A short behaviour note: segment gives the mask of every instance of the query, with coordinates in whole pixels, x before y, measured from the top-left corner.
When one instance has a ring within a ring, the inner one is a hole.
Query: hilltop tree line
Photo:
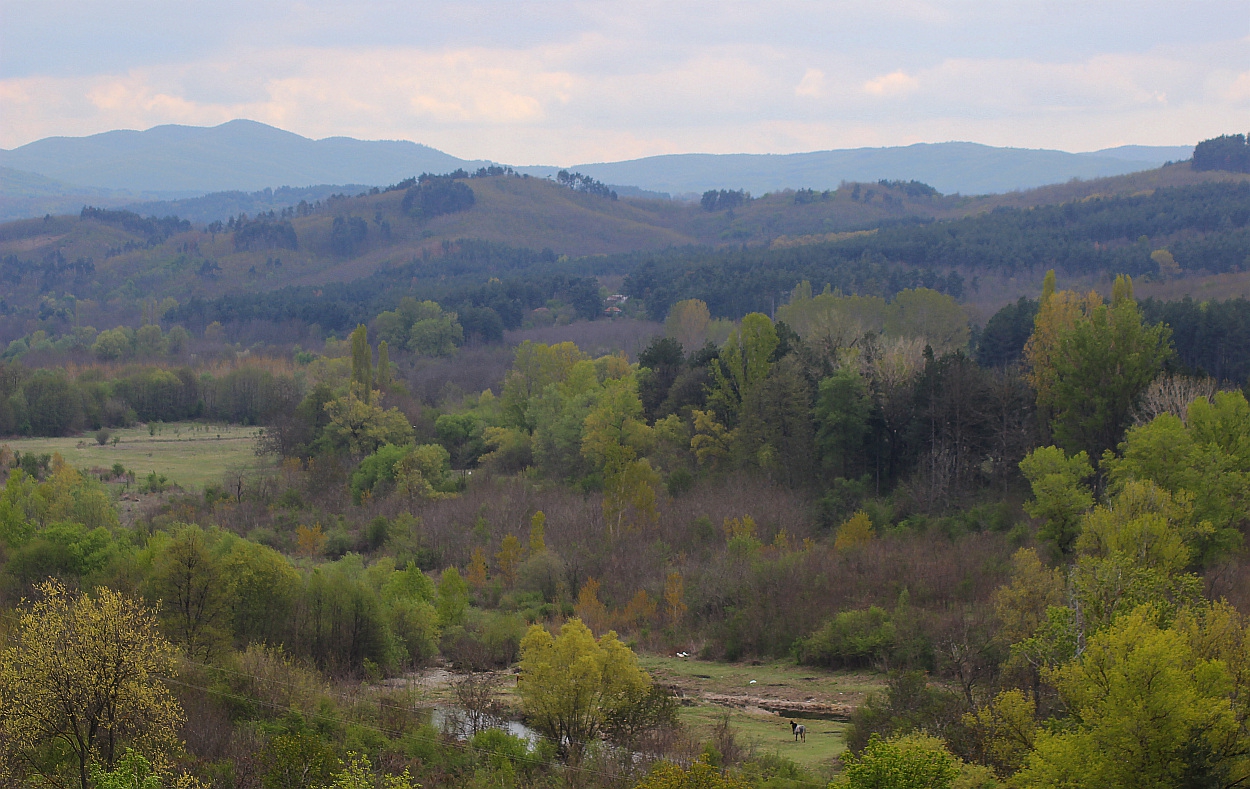
[[[1250,145],[1247,141],[1247,134],[1231,134],[1202,141],[1195,147],[1192,162],[1193,169],[1201,171],[1218,170],[1245,173],[1250,173]]]

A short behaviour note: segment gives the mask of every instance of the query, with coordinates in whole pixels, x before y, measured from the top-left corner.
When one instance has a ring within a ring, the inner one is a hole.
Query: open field
[[[266,467],[271,462],[254,455],[254,440],[259,428],[234,425],[218,425],[185,422],[154,425],[155,434],[150,434],[148,426],[112,430],[119,441],[102,446],[97,443],[94,433],[85,433],[79,436],[55,438],[22,438],[0,439],[0,445],[7,445],[16,452],[59,453],[75,468],[110,468],[119,462],[141,479],[154,470],[185,489],[202,489],[205,484],[219,482],[228,469],[258,469]]]
[[[884,688],[883,677],[867,673],[831,672],[798,665],[786,660],[763,661],[758,664],[720,663],[640,654],[640,663],[656,680],[681,690],[684,703],[679,716],[697,735],[705,738],[726,714],[740,744],[766,752],[774,752],[816,772],[824,768],[845,749],[845,717],[873,691]],[[791,734],[790,719],[808,726],[807,743],[795,743]]]

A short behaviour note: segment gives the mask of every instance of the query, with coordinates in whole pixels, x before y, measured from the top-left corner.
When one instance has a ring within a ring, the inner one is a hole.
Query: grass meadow
[[[852,672],[833,672],[795,664],[787,660],[760,661],[752,663],[725,663],[640,654],[640,663],[656,681],[680,688],[684,700],[678,716],[698,738],[708,738],[726,716],[740,746],[766,753],[776,753],[820,774],[845,750],[845,720],[774,711],[763,708],[758,702],[771,706],[778,703],[815,702],[829,707],[850,709],[861,705],[870,692],[884,689],[884,676]],[[791,732],[790,719],[807,726],[807,742],[795,742]]]
[[[265,468],[272,462],[254,455],[254,442],[259,428],[236,425],[221,425],[181,422],[112,430],[112,437],[104,446],[98,443],[94,433],[85,433],[79,436],[52,438],[20,438],[0,439],[0,443],[19,453],[59,453],[75,468],[110,468],[119,463],[142,479],[154,471],[185,489],[202,489],[207,484],[219,482],[227,470]]]

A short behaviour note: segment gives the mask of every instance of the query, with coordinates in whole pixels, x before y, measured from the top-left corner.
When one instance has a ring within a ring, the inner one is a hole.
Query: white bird
[[[686,658],[688,657],[688,653],[686,652],[678,652],[676,657],[682,658]]]
[[[750,680],[749,683],[750,685],[754,685],[758,683],[757,682],[756,680]]]

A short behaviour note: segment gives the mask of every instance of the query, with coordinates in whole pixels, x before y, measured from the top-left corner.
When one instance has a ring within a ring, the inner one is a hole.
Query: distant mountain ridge
[[[113,131],[86,137],[51,137],[0,153],[0,166],[31,172],[78,186],[121,190],[207,193],[232,190],[257,191],[268,187],[358,183],[385,185],[419,172],[442,172],[486,163],[460,159],[424,145],[405,141],[362,141],[340,136],[314,140],[253,121],[235,120],[214,127],[160,126],[144,131]]]
[[[944,193],[993,194],[1032,188],[1077,178],[1088,179],[1120,175],[1158,167],[1166,162],[1188,159],[1193,147],[1163,147],[1131,146],[1077,154],[1053,150],[1000,148],[969,142],[920,143],[906,147],[849,149],[792,154],[673,154],[612,163],[583,164],[572,168],[605,182],[635,184],[651,190],[680,194],[700,193],[708,189],[745,189],[756,195],[788,188],[831,189],[843,181],[920,180]],[[543,177],[555,172],[557,168],[531,167],[518,169]]]
[[[253,121],[237,120],[213,127],[160,126],[144,131],[115,131],[84,137],[51,137],[0,153],[0,220],[75,209],[76,201],[113,205],[192,198],[219,192],[253,192],[285,186],[300,188],[326,184],[364,184],[384,186],[423,172],[444,173],[460,168],[472,170],[492,162],[461,158],[409,141],[364,141],[340,136],[314,140]],[[897,147],[835,150],[793,154],[675,154],[617,162],[576,164],[566,167],[620,187],[623,196],[638,190],[682,196],[714,189],[745,189],[757,195],[789,188],[832,189],[843,181],[920,180],[945,193],[979,194],[1000,193],[1055,183],[1125,174],[1188,158],[1191,147],[1126,146],[1088,153],[994,147],[962,141]],[[516,170],[540,177],[555,175],[561,166],[523,166]]]

